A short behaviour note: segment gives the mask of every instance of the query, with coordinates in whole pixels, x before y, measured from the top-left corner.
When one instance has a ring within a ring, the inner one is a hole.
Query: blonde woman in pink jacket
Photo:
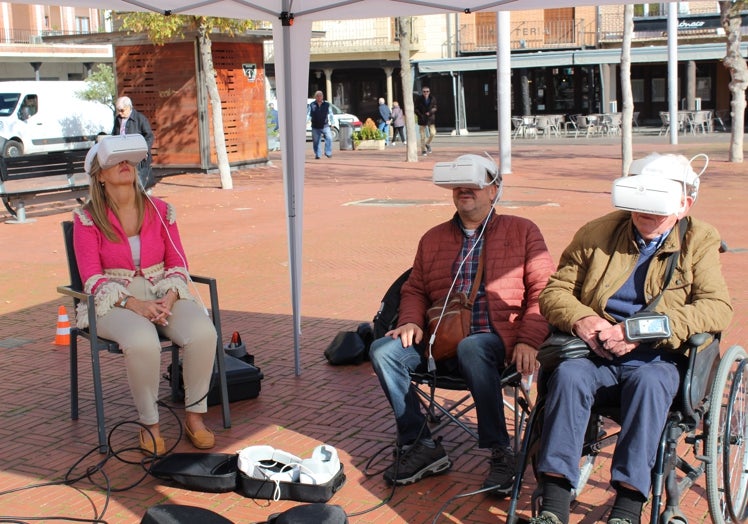
[[[162,455],[167,451],[160,430],[157,403],[160,377],[161,347],[158,334],[163,334],[183,348],[183,371],[185,387],[185,433],[197,449],[210,449],[216,444],[213,432],[204,425],[203,416],[207,409],[207,398],[214,362],[217,334],[212,322],[190,293],[187,261],[181,244],[174,208],[162,200],[148,198],[138,183],[136,166],[147,153],[147,146],[140,135],[106,137],[90,149],[85,162],[85,170],[91,177],[89,202],[74,212],[74,241],[76,258],[85,292],[95,295],[98,335],[118,343],[123,352],[130,387],[141,425],[139,444],[144,453]],[[87,328],[87,313],[83,304],[77,312],[77,326]]]

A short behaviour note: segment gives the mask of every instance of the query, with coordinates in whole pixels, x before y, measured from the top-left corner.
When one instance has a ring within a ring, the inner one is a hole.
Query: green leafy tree
[[[221,104],[212,57],[212,42],[209,35],[215,31],[233,36],[244,32],[255,27],[256,23],[252,21],[201,16],[179,15],[164,16],[156,13],[134,12],[121,15],[122,28],[128,31],[145,32],[152,43],[160,45],[177,38],[184,38],[187,31],[197,31],[198,47],[202,68],[206,75],[208,96],[211,104],[211,113],[214,135],[214,140],[222,189],[232,189],[233,185],[226,146],[221,109]]]
[[[99,64],[93,72],[85,79],[86,88],[77,95],[82,99],[90,101],[96,101],[106,105],[111,108],[113,112],[115,108],[114,103],[114,98],[116,95],[116,89],[114,76],[112,67],[107,64]]]

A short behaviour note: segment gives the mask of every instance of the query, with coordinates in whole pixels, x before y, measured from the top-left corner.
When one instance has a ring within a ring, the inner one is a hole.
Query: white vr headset
[[[107,136],[103,138],[90,149],[86,157],[84,167],[86,172],[90,173],[93,158],[97,156],[100,167],[104,169],[115,166],[121,162],[125,161],[132,165],[136,165],[146,158],[148,151],[148,147],[144,137],[139,134],[131,134],[127,135]]]
[[[635,212],[666,216],[679,214],[685,210],[687,195],[695,198],[699,183],[699,178],[707,166],[697,175],[693,170],[688,159],[678,155],[663,155],[653,154],[632,163],[629,176],[618,178],[614,181],[611,194],[613,206],[619,209]],[[692,189],[691,195],[687,187]]]
[[[684,209],[685,192],[683,183],[653,175],[635,175],[616,179],[613,184],[612,195],[613,206],[619,209],[635,212],[666,216],[678,214]]]
[[[434,165],[432,177],[433,182],[438,186],[452,189],[460,187],[465,188],[482,189],[495,183],[501,185],[501,177],[498,173],[498,169],[495,163],[489,159],[478,155],[469,154],[458,157],[454,162],[439,162]]]
[[[303,459],[288,452],[265,445],[249,446],[238,451],[238,469],[250,478],[280,482],[298,482],[304,484],[318,485],[328,483],[339,471],[341,466],[337,451],[333,446],[323,444],[314,448],[311,458]]]

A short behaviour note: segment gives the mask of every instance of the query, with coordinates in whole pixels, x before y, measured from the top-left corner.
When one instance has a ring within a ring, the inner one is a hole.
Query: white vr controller
[[[92,163],[94,156],[98,158],[98,162],[102,169],[106,169],[115,166],[121,162],[125,161],[132,165],[136,165],[146,158],[148,151],[148,147],[144,137],[139,134],[131,134],[127,135],[107,136],[99,140],[89,151],[86,157],[84,167],[86,172],[90,173]]]

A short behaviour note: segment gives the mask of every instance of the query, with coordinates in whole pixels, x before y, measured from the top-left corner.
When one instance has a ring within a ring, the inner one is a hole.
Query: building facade
[[[406,19],[415,84],[402,89],[396,19],[384,17],[362,20],[335,20],[314,22],[309,80],[309,95],[321,89],[333,103],[363,120],[377,115],[377,98],[384,97],[389,104],[429,83],[440,104],[436,123],[440,129],[496,129],[498,120],[496,102],[496,14],[480,12],[419,16]],[[511,11],[512,83],[512,114],[570,114],[608,111],[621,107],[619,69],[622,36],[623,5]],[[84,79],[97,63],[114,63],[111,44],[49,44],[44,38],[50,36],[110,32],[112,23],[105,11],[94,9],[0,3],[0,80],[48,79],[69,80]],[[678,47],[679,106],[689,109],[699,107],[724,112],[729,109],[729,73],[720,63],[725,54],[725,34],[720,25],[718,2],[679,2]],[[667,3],[635,4],[635,28],[631,71],[635,108],[641,124],[658,124],[660,111],[667,109]],[[263,48],[269,87],[268,97],[272,97],[274,54],[271,40]],[[748,33],[748,13],[744,15],[743,31]]]
[[[620,108],[620,52],[623,30],[623,5],[578,7],[511,12],[512,114],[568,114],[606,112]],[[496,99],[496,15],[492,13],[455,14],[412,17],[409,34],[415,84],[406,92],[419,93],[421,85],[428,84],[439,101],[437,125],[442,130],[495,130],[498,126]],[[309,91],[322,90],[333,103],[363,119],[376,116],[377,98],[383,97],[390,103],[404,96],[400,77],[399,46],[396,35],[394,18],[378,18],[369,20],[317,22],[312,29],[323,37],[312,38]],[[678,45],[679,106],[688,109],[701,108],[729,113],[729,72],[720,64],[726,50],[726,40],[719,21],[718,2],[679,2]],[[667,3],[634,5],[635,23],[631,73],[635,107],[640,124],[660,125],[659,112],[667,109]],[[272,42],[265,47],[269,74],[272,75]],[[743,31],[748,32],[748,12],[744,16]]]
[[[91,70],[99,63],[111,64],[113,60],[113,52],[110,44],[87,45],[71,44],[51,44],[44,41],[46,37],[62,35],[81,35],[111,30],[110,23],[102,10],[95,9],[37,5],[16,4],[9,2],[0,2],[0,80],[81,80],[86,78]]]

